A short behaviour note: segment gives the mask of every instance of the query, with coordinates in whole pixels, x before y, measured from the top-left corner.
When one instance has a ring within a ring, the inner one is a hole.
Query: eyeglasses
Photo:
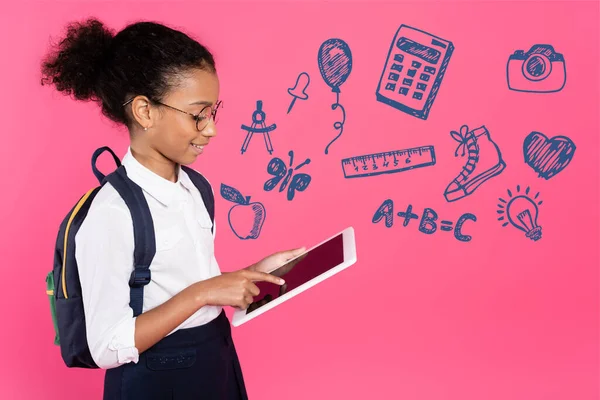
[[[204,130],[209,123],[211,119],[214,121],[215,125],[218,120],[217,113],[218,109],[222,106],[222,101],[218,101],[214,106],[206,106],[197,114],[193,114],[179,109],[155,100],[151,100],[153,102],[172,109],[189,115],[193,117],[196,122],[196,129],[200,131]],[[133,98],[122,104],[125,106],[133,101]]]

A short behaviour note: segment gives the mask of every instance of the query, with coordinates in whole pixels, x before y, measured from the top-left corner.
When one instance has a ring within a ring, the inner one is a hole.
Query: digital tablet
[[[260,294],[254,298],[254,302],[245,309],[236,308],[232,320],[232,326],[238,326],[256,317],[277,306],[355,263],[357,259],[354,230],[352,226],[322,241],[269,273],[284,278],[285,284],[279,285],[263,281],[255,283],[260,290]]]

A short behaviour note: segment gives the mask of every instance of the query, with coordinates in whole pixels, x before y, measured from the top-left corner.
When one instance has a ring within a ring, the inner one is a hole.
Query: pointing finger
[[[248,278],[252,280],[253,281],[265,281],[279,285],[281,285],[286,282],[282,279],[271,274],[257,271],[253,271],[247,270],[246,273]]]

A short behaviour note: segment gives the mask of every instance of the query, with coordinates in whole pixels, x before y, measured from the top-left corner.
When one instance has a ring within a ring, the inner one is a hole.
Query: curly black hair
[[[81,22],[73,22],[67,26],[65,37],[52,49],[42,62],[42,85],[53,84],[57,90],[73,97],[78,100],[95,101],[101,105],[103,114],[113,121],[128,126],[131,122],[122,104],[131,97],[138,95],[145,95],[151,100],[160,100],[176,85],[178,76],[187,70],[196,68],[216,72],[215,61],[208,49],[184,33],[156,22],[139,22],[129,25],[116,34],[94,17]]]

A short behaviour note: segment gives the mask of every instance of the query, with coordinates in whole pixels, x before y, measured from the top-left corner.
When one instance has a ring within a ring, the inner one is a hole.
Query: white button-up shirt
[[[124,201],[110,183],[106,183],[99,191],[93,200],[87,215],[75,237],[78,270],[82,288],[82,297],[86,322],[87,340],[93,359],[100,368],[113,368],[128,362],[138,362],[138,351],[134,344],[135,318],[130,305],[130,288],[128,284],[134,265],[134,240],[131,214]],[[220,270],[214,255],[214,235],[211,231],[212,222],[200,194],[186,173],[179,168],[177,182],[172,182],[161,177],[139,163],[128,149],[122,161],[130,179],[142,188],[153,219],[156,242],[156,253],[150,266],[151,282],[144,287],[143,312],[155,308],[192,284],[221,274]],[[220,314],[222,307],[208,305],[201,308],[174,330],[199,326],[211,321]]]

